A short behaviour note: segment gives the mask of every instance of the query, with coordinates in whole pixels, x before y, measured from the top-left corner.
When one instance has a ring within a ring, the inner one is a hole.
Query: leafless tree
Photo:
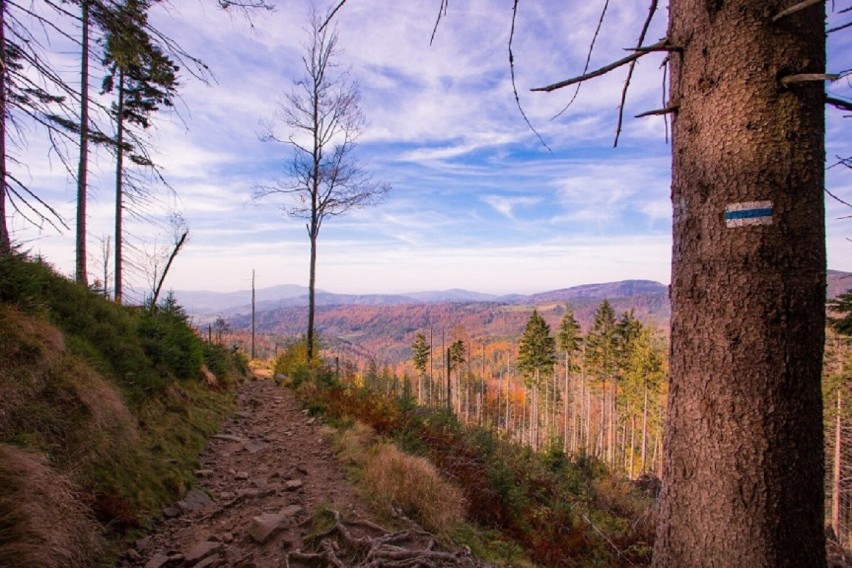
[[[310,361],[314,356],[314,321],[317,243],[321,227],[326,218],[343,215],[354,209],[375,205],[383,199],[390,187],[378,182],[355,157],[357,142],[365,127],[365,119],[361,109],[359,87],[347,71],[339,67],[338,33],[334,28],[326,25],[327,19],[312,8],[308,23],[308,36],[303,57],[303,74],[284,97],[271,122],[264,126],[263,140],[282,144],[292,149],[292,158],[286,166],[286,175],[274,184],[258,187],[255,193],[256,198],[277,196],[286,198],[282,209],[290,216],[307,220],[306,227],[310,241],[309,300],[307,339],[307,356]],[[287,134],[279,135],[275,130],[283,127]]]

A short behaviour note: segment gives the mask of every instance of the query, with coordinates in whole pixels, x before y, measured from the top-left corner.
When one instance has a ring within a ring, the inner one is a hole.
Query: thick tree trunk
[[[89,0],[81,0],[82,20],[81,84],[80,97],[81,106],[80,125],[80,153],[78,167],[77,192],[76,254],[76,281],[83,285],[88,285],[86,236],[87,230],[87,191],[88,155],[89,101],[88,92],[89,70]]]
[[[658,567],[691,566],[824,567],[822,409],[820,383],[824,332],[825,266],[824,203],[824,88],[820,82],[784,87],[779,80],[789,74],[825,72],[824,6],[820,3],[773,23],[772,16],[795,0],[671,0],[668,41],[684,51],[671,54],[671,103],[679,109],[673,121],[672,201],[674,210],[672,286],[671,377],[665,439],[665,460],[659,520],[653,562]]]

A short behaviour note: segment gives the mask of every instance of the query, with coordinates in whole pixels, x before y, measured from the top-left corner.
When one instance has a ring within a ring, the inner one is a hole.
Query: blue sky
[[[350,0],[337,19],[342,52],[339,60],[359,82],[368,126],[359,146],[359,157],[379,179],[394,186],[385,204],[326,221],[319,242],[318,288],[343,293],[381,293],[460,288],[495,293],[528,293],[588,283],[634,278],[670,281],[671,209],[669,200],[670,150],[662,117],[632,118],[636,114],[663,106],[661,54],[641,59],[631,84],[619,148],[612,149],[620,92],[627,68],[585,84],[567,112],[553,119],[571,98],[573,90],[537,95],[528,89],[580,74],[603,2],[576,3],[569,9],[559,0],[521,1],[514,47],[518,88],[525,111],[552,151],[544,148],[519,115],[511,89],[508,61],[512,0],[473,0],[451,4],[430,47],[429,43],[439,2],[382,2],[374,0]],[[271,119],[277,102],[299,74],[308,2],[300,0],[281,1],[276,12],[256,14],[250,23],[239,14],[222,13],[212,0],[182,0],[152,14],[153,23],[210,66],[217,83],[208,86],[184,74],[177,111],[160,115],[152,135],[158,161],[179,198],[163,200],[183,214],[190,228],[190,242],[178,258],[167,283],[169,288],[226,291],[249,288],[253,268],[259,287],[307,283],[308,241],[303,221],[285,216],[276,200],[252,200],[253,188],[281,176],[288,149],[258,140],[262,121]],[[648,8],[641,2],[614,2],[610,7],[590,63],[593,69],[623,56],[623,49],[633,45]],[[31,166],[25,172],[39,192],[57,206],[73,227],[74,185],[35,134],[24,151]],[[90,212],[90,273],[101,271],[99,238],[111,232],[110,158],[105,154],[94,156]],[[13,217],[14,237],[70,275],[73,269],[73,233],[34,229]],[[852,227],[851,210],[827,198],[829,267],[852,271]],[[852,141],[842,112],[827,108],[827,153],[830,163],[835,155],[852,155]],[[850,65],[850,34],[830,35],[829,71],[841,71]],[[852,201],[852,171],[838,166],[828,171],[827,186],[837,196]],[[149,252],[170,242],[169,232],[136,225],[130,230],[147,240]],[[665,35],[665,10],[661,8],[648,35],[648,44]],[[834,95],[852,96],[845,78],[828,87]],[[56,56],[73,72],[73,52]],[[133,276],[136,286],[147,287],[144,269]],[[830,15],[830,22],[844,22],[842,16]]]

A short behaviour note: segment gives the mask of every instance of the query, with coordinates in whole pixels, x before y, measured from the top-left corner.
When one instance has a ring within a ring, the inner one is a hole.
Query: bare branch
[[[626,102],[626,98],[629,87],[636,64],[636,60],[632,60],[630,64],[627,76],[622,90],[621,99],[619,106],[618,119],[613,147],[617,147],[618,141],[622,130],[624,109]],[[636,52],[649,52],[642,49],[642,44],[644,43],[647,32],[657,8],[658,0],[652,0],[649,8],[649,12],[644,23],[637,42]]]
[[[839,79],[840,75],[835,74],[813,73],[802,73],[783,77],[780,81],[783,86],[787,87],[793,84],[808,82],[814,82],[835,81]]]
[[[588,70],[591,57],[609,5],[609,0],[606,0],[605,2],[590,44],[583,70],[584,75]],[[583,83],[578,83],[573,95],[569,101],[553,118],[557,118],[566,112],[576,99]]]
[[[552,153],[551,149],[531,123],[522,107],[519,96],[516,84],[513,49],[513,43],[515,32],[515,27],[519,0],[514,0],[509,43],[508,45],[511,81],[515,100],[520,113],[530,130],[536,135],[540,142],[548,151]]]
[[[438,14],[430,39],[430,45],[432,45],[440,22],[443,16],[447,15],[448,1],[450,0],[441,0],[441,5],[440,5]],[[514,5],[517,6],[517,1]]]
[[[635,115],[635,118],[640,118],[650,116],[655,116],[671,114],[677,112],[679,106],[669,106],[662,108],[644,112],[639,114]]]
[[[848,207],[852,208],[852,204],[838,197],[826,188],[824,190],[826,194],[827,194],[835,200],[840,203]]]
[[[323,32],[328,25],[332,20],[338,11],[345,5],[347,0],[340,0],[338,4],[334,8],[330,10],[325,20],[319,28],[319,32]]]
[[[772,21],[776,22],[785,17],[798,12],[811,6],[818,4],[824,3],[824,0],[804,0],[784,10],[773,16]]]
[[[536,92],[550,92],[578,83],[601,76],[613,70],[630,63],[639,58],[652,52],[651,50],[643,49],[612,63],[591,72],[542,87],[533,88],[531,91]],[[652,48],[657,48],[667,46],[667,42],[665,39],[650,46]]]
[[[828,29],[826,33],[832,33],[846,29],[850,27],[852,27],[852,22],[851,22],[832,28]]]
[[[852,111],[852,102],[830,96],[826,96],[826,103],[831,105],[837,108],[844,110]]]

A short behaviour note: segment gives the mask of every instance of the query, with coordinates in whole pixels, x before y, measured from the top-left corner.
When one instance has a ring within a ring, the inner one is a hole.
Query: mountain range
[[[667,306],[668,287],[658,282],[646,280],[626,280],[616,282],[589,284],[525,295],[519,294],[497,295],[459,289],[407,293],[403,294],[338,294],[317,289],[316,294],[316,306],[391,306],[454,303],[484,303],[518,305],[536,305],[556,302],[581,303],[595,301],[636,298],[640,305],[652,300],[653,308],[649,310],[659,322],[668,318],[668,309],[658,304],[657,300],[664,299]],[[179,303],[193,316],[205,320],[215,317],[227,318],[249,313],[251,309],[251,290],[230,292],[194,291],[174,291]],[[308,287],[291,284],[286,284],[255,290],[256,313],[282,308],[308,306]],[[852,288],[852,273],[833,270],[828,270],[827,297],[832,298]]]
[[[647,280],[627,280],[616,282],[591,284],[527,295],[493,295],[457,289],[403,294],[346,295],[317,290],[316,326],[324,346],[338,352],[354,354],[358,358],[370,358],[393,364],[410,359],[410,348],[417,333],[434,334],[435,342],[463,338],[469,346],[502,343],[504,350],[513,351],[532,310],[536,308],[554,332],[568,306],[585,332],[591,327],[595,312],[604,299],[608,300],[618,316],[629,311],[637,318],[667,334],[670,309],[667,285]],[[307,325],[307,289],[295,284],[256,290],[256,331],[274,344],[281,339],[303,335]],[[175,296],[199,326],[205,326],[221,316],[236,333],[247,334],[251,328],[251,291],[225,293],[190,291],[176,291]],[[829,271],[828,294],[833,297],[852,287],[852,273]]]

